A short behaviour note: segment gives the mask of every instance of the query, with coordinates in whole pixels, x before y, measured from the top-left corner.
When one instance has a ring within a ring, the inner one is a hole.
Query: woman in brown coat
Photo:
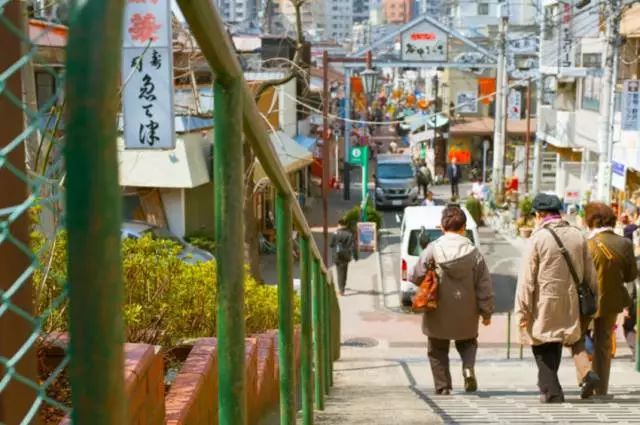
[[[591,232],[588,241],[588,248],[591,255],[596,269],[598,289],[598,310],[594,318],[593,325],[594,351],[593,356],[592,369],[600,378],[599,382],[587,391],[583,391],[583,397],[590,397],[595,389],[596,395],[607,395],[611,361],[611,347],[612,333],[618,314],[630,305],[631,301],[624,283],[633,281],[637,276],[638,272],[634,254],[632,242],[614,233],[613,227],[616,223],[616,215],[610,207],[601,203],[590,203],[585,207],[586,223]]]
[[[456,348],[462,359],[465,391],[470,392],[476,391],[477,385],[474,369],[477,347],[479,320],[488,327],[494,308],[494,297],[492,284],[488,268],[482,255],[466,236],[466,215],[459,206],[449,206],[443,210],[441,224],[445,234],[435,241],[430,243],[422,253],[413,273],[412,282],[418,286],[422,282],[427,272],[427,265],[432,258],[435,262],[440,279],[438,306],[434,311],[426,312],[423,317],[422,328],[423,332],[428,338],[428,354],[437,394],[448,395],[453,387],[449,366],[449,354],[450,341],[454,339]]]

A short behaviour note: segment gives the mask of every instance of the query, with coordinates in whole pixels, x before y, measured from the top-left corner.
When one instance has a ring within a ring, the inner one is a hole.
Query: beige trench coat
[[[515,310],[516,320],[520,326],[522,343],[536,345],[551,342],[560,342],[567,346],[577,342],[581,337],[579,302],[576,287],[564,257],[557,243],[549,231],[541,227],[536,229],[529,240],[523,259],[516,292]],[[561,220],[552,220],[545,225],[553,228],[568,251],[579,278],[591,287],[595,293],[597,287],[596,274],[591,256],[585,238],[580,230]]]

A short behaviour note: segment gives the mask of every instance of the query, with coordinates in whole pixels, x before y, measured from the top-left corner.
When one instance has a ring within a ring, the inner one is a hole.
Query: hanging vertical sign
[[[170,2],[166,0],[126,0],[123,29],[122,94],[125,149],[172,149],[175,145],[173,106],[173,64]]]
[[[521,120],[521,112],[522,96],[520,92],[516,90],[510,90],[508,98],[508,110],[507,112],[508,120]]]
[[[626,186],[626,169],[625,165],[614,161],[612,161],[611,168],[612,173],[611,180],[611,186],[621,191],[624,191]]]
[[[635,131],[640,129],[640,80],[625,80],[623,85],[622,98],[622,130],[627,131]]]
[[[567,3],[562,3],[562,8],[561,23],[558,36],[559,38],[559,46],[558,63],[559,67],[574,67],[573,42],[573,37],[571,24],[573,18],[572,5]]]

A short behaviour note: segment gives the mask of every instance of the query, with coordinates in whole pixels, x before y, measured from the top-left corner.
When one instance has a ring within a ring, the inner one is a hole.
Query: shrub
[[[357,224],[360,220],[361,216],[361,208],[359,204],[346,212],[343,218],[346,222],[347,227],[355,234],[357,230]],[[368,221],[376,223],[376,228],[380,231],[382,224],[382,215],[377,211],[373,205],[373,203],[369,200],[366,208]]]
[[[519,205],[520,215],[526,217],[531,215],[533,211],[533,201],[530,197],[526,196],[520,200]]]
[[[180,246],[169,240],[153,239],[150,235],[137,239],[128,239],[122,242],[123,271],[125,295],[123,310],[127,341],[172,346],[182,339],[216,335],[217,301],[216,265],[214,261],[189,264],[179,259]],[[42,315],[54,302],[54,308],[43,323],[44,332],[67,329],[67,300],[56,306],[54,300],[63,294],[63,284],[66,280],[66,233],[59,233],[54,244],[47,244],[43,235],[35,231],[32,236],[32,247],[38,254],[41,266],[33,276],[36,287],[35,303],[37,315]],[[245,317],[247,334],[256,333],[277,327],[278,313],[277,287],[261,285],[247,273],[245,279]],[[299,302],[296,297],[295,320],[299,319]],[[50,270],[45,266],[51,264]]]
[[[471,195],[466,201],[465,206],[478,226],[482,225],[483,221],[482,205],[480,201]]]
[[[187,242],[196,247],[202,249],[211,253],[215,255],[215,240],[209,236],[199,235],[194,235],[187,238],[186,239]]]

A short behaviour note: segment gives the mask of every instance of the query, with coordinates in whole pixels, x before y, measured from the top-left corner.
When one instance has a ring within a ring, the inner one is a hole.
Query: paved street
[[[420,316],[404,312],[399,307],[397,282],[399,267],[397,258],[399,230],[399,222],[395,212],[386,212],[380,255],[374,254],[355,263],[350,268],[347,295],[341,299],[343,348],[341,360],[336,364],[335,388],[328,400],[327,409],[319,415],[316,423],[323,425],[346,424],[505,423],[640,423],[640,376],[633,369],[629,351],[620,342],[616,359],[613,364],[611,382],[614,399],[608,402],[580,401],[572,360],[564,357],[560,374],[568,399],[567,403],[559,405],[543,405],[538,402],[535,367],[529,348],[525,347],[521,361],[514,328],[512,334],[511,359],[507,359],[507,311],[512,308],[519,252],[515,246],[489,229],[481,229],[482,247],[493,276],[499,314],[495,315],[491,327],[481,328],[477,370],[480,392],[467,396],[462,390],[461,365],[454,348],[451,352],[451,366],[455,393],[448,397],[434,396],[432,379],[426,354],[426,339],[420,331]],[[439,195],[445,189],[437,188]]]

